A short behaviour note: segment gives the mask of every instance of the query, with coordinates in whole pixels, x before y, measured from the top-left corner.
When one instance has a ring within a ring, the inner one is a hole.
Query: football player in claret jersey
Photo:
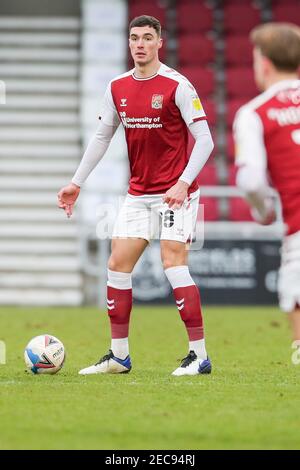
[[[236,145],[236,163],[239,167],[237,175],[237,185],[244,190],[251,206],[254,218],[263,225],[271,224],[275,219],[275,209],[269,191],[270,184],[277,190],[281,201],[283,220],[287,228],[282,247],[282,257],[278,283],[279,299],[282,310],[289,313],[294,339],[300,341],[300,83],[297,72],[300,65],[300,28],[295,25],[283,23],[268,23],[257,27],[251,32],[251,39],[253,44],[254,72],[256,83],[262,93],[240,109],[236,115],[234,123],[234,134]]]
[[[96,134],[92,139],[70,184],[63,188],[58,194],[59,206],[70,216],[81,187],[89,174],[103,156],[120,122],[125,130],[130,168],[130,177],[128,193],[116,221],[113,233],[111,254],[108,265],[107,304],[111,328],[111,349],[96,364],[81,370],[79,374],[116,373],[130,372],[131,366],[128,341],[129,322],[132,305],[132,290],[131,273],[136,263],[149,243],[155,236],[153,227],[160,225],[159,235],[162,261],[165,273],[174,291],[175,300],[189,339],[188,353],[172,374],[178,376],[211,373],[211,362],[206,353],[199,291],[189,273],[187,256],[188,252],[188,241],[193,233],[199,200],[199,191],[196,178],[212,151],[213,145],[205,114],[198,96],[192,84],[184,77],[159,61],[158,52],[162,45],[160,22],[155,17],[141,16],[132,20],[129,27],[129,46],[134,62],[134,69],[112,80],[108,85],[100,115],[100,123]],[[194,136],[195,142],[191,155],[187,155],[188,131]]]

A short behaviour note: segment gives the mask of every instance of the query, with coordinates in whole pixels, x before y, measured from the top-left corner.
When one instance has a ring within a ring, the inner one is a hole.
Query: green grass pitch
[[[300,366],[293,365],[290,334],[286,318],[275,307],[204,307],[207,348],[213,364],[213,372],[211,376],[175,377],[169,375],[187,351],[187,340],[185,331],[175,307],[134,307],[131,325],[131,354],[133,369],[129,375],[78,376],[78,370],[95,362],[110,347],[107,315],[96,308],[0,308],[0,340],[5,341],[7,348],[7,364],[0,366],[0,449],[214,449],[300,449],[300,444]],[[34,376],[24,372],[23,350],[31,337],[47,332],[58,337],[65,343],[67,358],[64,368],[55,376]]]

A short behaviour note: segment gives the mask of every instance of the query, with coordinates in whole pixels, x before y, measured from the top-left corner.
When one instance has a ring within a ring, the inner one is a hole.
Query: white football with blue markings
[[[63,344],[59,339],[52,335],[48,334],[42,334],[44,335],[37,336],[30,340],[24,351],[24,358],[27,369],[34,374],[56,374],[62,367],[65,360],[65,349]]]

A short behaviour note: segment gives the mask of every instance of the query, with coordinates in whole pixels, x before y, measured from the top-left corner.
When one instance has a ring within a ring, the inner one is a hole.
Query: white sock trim
[[[111,339],[111,351],[112,349],[114,355],[120,359],[125,359],[129,354],[129,347],[128,338],[119,338],[115,339]]]
[[[189,349],[190,351],[193,350],[197,356],[201,359],[205,359],[207,358],[207,354],[205,344],[205,339],[200,339],[202,340],[190,341],[189,342]]]
[[[165,273],[173,289],[175,289],[179,287],[185,287],[193,285],[195,285],[195,283],[192,278],[190,274],[188,266],[184,265],[185,266],[177,266],[169,268],[165,270]]]
[[[108,273],[108,280],[107,285],[116,289],[124,290],[128,289],[132,289],[132,284],[131,273],[118,272],[112,271],[108,269],[107,271]]]

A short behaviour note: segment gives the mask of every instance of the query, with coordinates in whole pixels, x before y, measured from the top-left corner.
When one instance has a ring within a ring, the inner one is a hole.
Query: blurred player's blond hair
[[[278,71],[295,72],[300,65],[300,27],[294,24],[288,23],[279,23],[271,22],[255,27],[250,34],[250,38],[253,44],[261,51],[262,55],[270,59]]]

